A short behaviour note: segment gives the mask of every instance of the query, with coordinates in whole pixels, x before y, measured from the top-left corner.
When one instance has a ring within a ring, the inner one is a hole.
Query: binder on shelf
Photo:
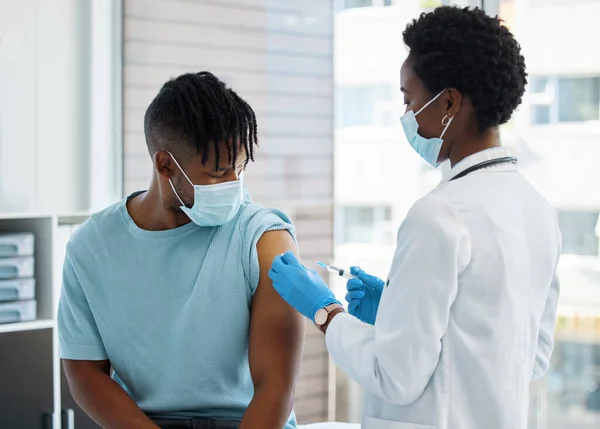
[[[9,233],[11,234],[1,233],[0,236],[0,258],[8,258],[32,256],[34,255],[34,233]]]
[[[18,278],[29,278],[34,276],[34,257],[7,258],[0,258],[0,280],[6,280]]]
[[[23,301],[0,303],[0,324],[26,322],[36,320],[36,312],[37,304],[36,300],[26,300],[28,301]]]
[[[0,280],[0,302],[35,299],[35,279],[31,278],[27,279],[22,279]]]

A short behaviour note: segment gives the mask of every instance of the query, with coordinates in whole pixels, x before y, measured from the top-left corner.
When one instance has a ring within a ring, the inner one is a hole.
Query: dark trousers
[[[152,419],[161,429],[237,429],[239,425],[238,421],[211,420],[201,419],[159,419]]]

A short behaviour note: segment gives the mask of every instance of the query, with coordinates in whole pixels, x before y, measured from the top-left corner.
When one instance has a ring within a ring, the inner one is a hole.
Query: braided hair
[[[144,117],[144,132],[149,152],[152,156],[159,151],[169,151],[176,152],[183,162],[193,156],[201,153],[203,165],[207,162],[210,145],[213,145],[216,157],[216,169],[220,162],[219,144],[226,143],[229,165],[235,165],[239,152],[243,146],[247,157],[246,162],[254,161],[254,148],[258,145],[256,116],[250,105],[224,83],[210,72],[204,71],[196,73],[188,73],[166,82],[148,108]]]

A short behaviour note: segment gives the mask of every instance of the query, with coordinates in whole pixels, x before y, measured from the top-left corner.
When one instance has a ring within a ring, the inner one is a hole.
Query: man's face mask
[[[418,134],[418,130],[419,126],[416,117],[420,113],[444,93],[446,88],[425,104],[416,114],[412,110],[407,112],[400,118],[402,126],[408,141],[411,146],[426,162],[435,167],[439,167],[438,158],[443,142],[443,137],[454,118],[448,115],[442,119],[442,124],[444,128],[439,138],[425,138]]]
[[[173,160],[189,183],[194,187],[194,202],[191,208],[187,207],[176,191],[171,179],[168,179],[174,192],[181,203],[181,209],[196,225],[204,227],[212,227],[224,225],[233,219],[238,212],[244,199],[243,172],[240,176],[238,180],[211,185],[194,185],[170,152],[169,154]]]

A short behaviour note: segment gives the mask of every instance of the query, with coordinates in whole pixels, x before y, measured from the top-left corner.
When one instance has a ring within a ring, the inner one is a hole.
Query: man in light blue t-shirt
[[[257,140],[256,115],[248,104],[211,73],[186,74],[166,83],[147,109],[144,120],[145,137],[153,163],[153,176],[147,191],[138,192],[94,215],[76,231],[68,244],[58,318],[61,355],[72,394],[83,410],[103,428],[189,428],[290,429],[297,426],[292,409],[293,393],[301,356],[304,322],[276,293],[267,274],[273,258],[286,251],[296,251],[294,231],[290,219],[282,212],[253,203],[243,184],[243,172],[248,162],[253,161]]]

